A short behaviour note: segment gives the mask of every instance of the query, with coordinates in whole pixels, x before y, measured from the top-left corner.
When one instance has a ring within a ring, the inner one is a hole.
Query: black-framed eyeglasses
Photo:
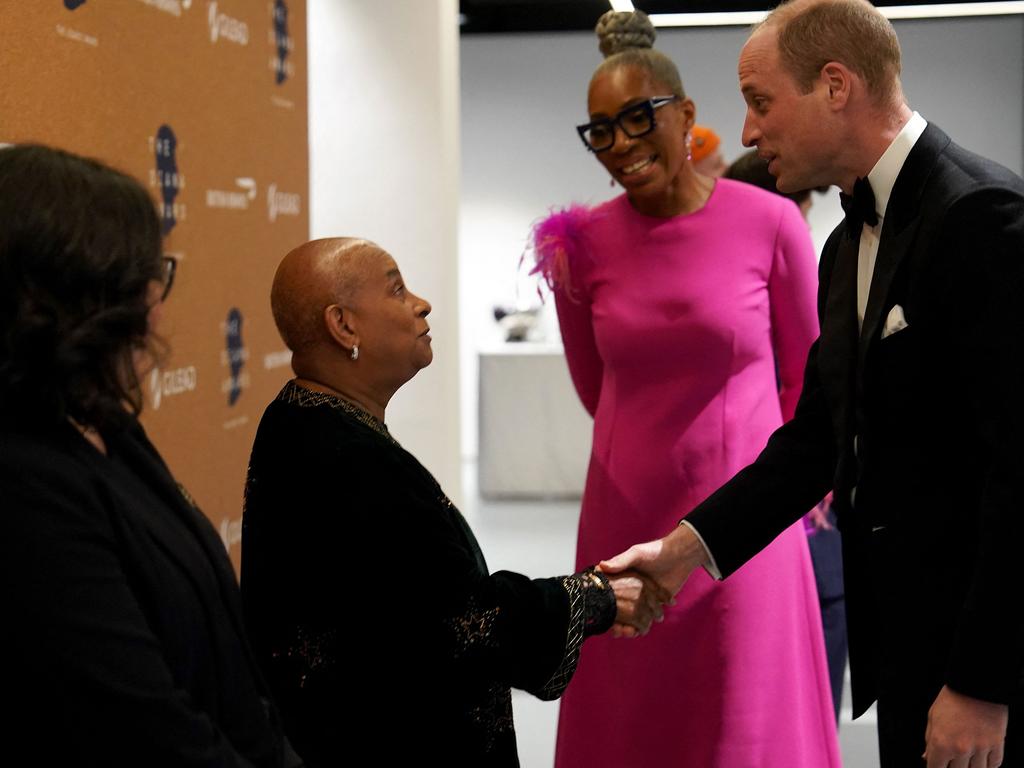
[[[654,113],[657,108],[679,100],[678,94],[651,98],[623,109],[612,118],[602,118],[577,127],[577,131],[588,150],[597,153],[611,148],[615,141],[615,127],[618,126],[629,138],[639,138],[653,131],[657,125]]]
[[[163,268],[163,289],[161,297],[161,302],[166,300],[171,291],[176,273],[177,263],[177,259],[171,256],[165,255],[162,256]]]

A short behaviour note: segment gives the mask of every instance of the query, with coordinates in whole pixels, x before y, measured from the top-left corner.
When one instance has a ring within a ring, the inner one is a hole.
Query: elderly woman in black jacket
[[[376,244],[356,238],[330,238],[301,245],[284,258],[275,277],[271,298],[275,321],[290,350],[295,375],[263,414],[251,457],[243,522],[242,600],[253,642],[296,745],[312,767],[344,765],[357,741],[375,765],[518,766],[509,689],[522,688],[545,700],[558,697],[572,679],[584,639],[617,625],[619,634],[645,633],[667,596],[630,572],[609,578],[592,570],[542,580],[507,571],[490,572],[470,527],[428,470],[389,433],[384,412],[393,395],[433,359],[429,322],[430,303],[409,289],[394,259]],[[602,720],[600,702],[595,702],[595,727],[616,727]]]

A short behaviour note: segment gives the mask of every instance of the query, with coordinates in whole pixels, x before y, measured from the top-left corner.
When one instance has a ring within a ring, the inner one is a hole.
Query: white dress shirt
[[[858,329],[862,328],[879,245],[879,240],[887,207],[896,179],[912,149],[927,126],[926,120],[915,111],[871,170],[867,177],[874,194],[878,221],[874,227],[864,224],[859,242],[857,288],[857,305]]]

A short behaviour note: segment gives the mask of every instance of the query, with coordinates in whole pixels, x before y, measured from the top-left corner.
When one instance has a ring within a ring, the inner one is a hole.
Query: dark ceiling
[[[463,34],[583,30],[592,31],[599,16],[611,8],[607,0],[460,0],[460,11],[463,17],[461,30]],[[745,0],[634,0],[634,6],[650,14],[657,13],[712,12],[768,10],[778,4],[778,0],[773,1]],[[887,6],[913,4],[941,4],[951,0],[875,0],[875,6]],[[981,0],[967,0],[974,3]]]

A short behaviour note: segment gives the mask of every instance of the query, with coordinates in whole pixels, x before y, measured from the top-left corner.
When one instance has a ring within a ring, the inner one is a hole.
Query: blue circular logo
[[[285,60],[289,54],[288,19],[288,11],[285,0],[275,0],[274,7],[273,20],[277,54],[277,60],[275,70],[276,84],[282,84],[287,78],[287,71],[285,65]]]
[[[228,391],[228,403],[231,407],[236,403],[242,391],[241,375],[245,360],[245,354],[242,333],[243,316],[239,309],[231,308],[228,313],[225,327],[226,337],[226,348],[230,374],[230,387]]]
[[[155,154],[157,177],[159,181],[162,202],[161,207],[162,232],[166,237],[176,224],[174,202],[179,190],[179,173],[176,158],[176,151],[177,139],[171,127],[165,124],[158,128],[155,144]]]

